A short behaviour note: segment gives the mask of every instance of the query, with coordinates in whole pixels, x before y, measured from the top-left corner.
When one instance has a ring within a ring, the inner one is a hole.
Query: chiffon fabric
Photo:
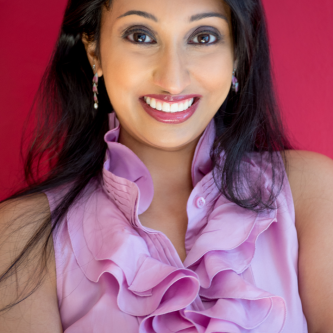
[[[120,128],[115,116],[110,114],[110,131],[104,136],[108,147],[102,177],[91,181],[75,204],[71,208],[54,236],[54,245],[56,260],[58,301],[63,328],[65,333],[120,333],[172,333],[211,333],[215,332],[240,333],[306,333],[307,327],[298,291],[297,270],[298,248],[293,201],[287,178],[281,191],[274,203],[275,209],[257,213],[242,208],[231,202],[219,193],[213,178],[210,150],[215,134],[214,121],[209,124],[197,145],[192,166],[192,179],[194,188],[187,202],[188,224],[185,242],[187,257],[182,263],[171,241],[161,232],[142,226],[138,217],[150,206],[154,191],[152,179],[143,162],[129,149],[118,142]],[[250,175],[254,180],[262,169],[263,190],[269,190],[272,176],[269,167],[253,153],[245,162]],[[64,193],[64,189],[47,193],[52,211]]]

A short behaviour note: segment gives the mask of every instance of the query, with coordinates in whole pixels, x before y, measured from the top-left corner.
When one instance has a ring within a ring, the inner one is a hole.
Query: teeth
[[[178,110],[178,104],[177,103],[173,103],[172,105],[171,103],[171,107],[170,111],[173,112],[177,112]]]
[[[170,111],[171,107],[170,109],[170,104],[165,102],[163,102],[162,109],[162,111],[168,111],[166,112]]]
[[[189,99],[182,102],[176,103],[169,103],[157,100],[155,98],[151,98],[146,96],[144,96],[144,101],[153,108],[158,110],[160,111],[169,112],[174,113],[172,112],[177,112],[184,111],[193,104],[194,100],[194,98]]]
[[[155,109],[156,107],[156,101],[153,97],[151,100],[150,106]]]

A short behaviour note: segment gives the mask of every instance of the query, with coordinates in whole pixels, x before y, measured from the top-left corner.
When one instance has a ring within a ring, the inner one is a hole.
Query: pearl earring
[[[96,71],[96,67],[94,63],[93,68],[94,75],[93,80],[93,85],[94,101],[94,108],[97,109],[98,109],[98,100],[97,96],[98,92],[98,75]]]
[[[239,85],[237,77],[235,75],[235,70],[236,72],[235,68],[233,71],[232,78],[232,86],[233,90],[237,93],[239,89]]]

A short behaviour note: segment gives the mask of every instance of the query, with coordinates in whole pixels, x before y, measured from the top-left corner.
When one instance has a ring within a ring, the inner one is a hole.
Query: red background
[[[284,120],[293,143],[297,148],[319,152],[333,158],[333,59],[333,0],[264,0],[268,21],[274,69],[277,89]],[[0,60],[0,113],[0,199],[20,186],[21,168],[19,150],[22,130],[44,69],[47,64],[57,37],[66,3],[65,0],[50,1],[40,0],[28,1],[18,0],[14,1],[0,0],[0,25],[1,37]]]

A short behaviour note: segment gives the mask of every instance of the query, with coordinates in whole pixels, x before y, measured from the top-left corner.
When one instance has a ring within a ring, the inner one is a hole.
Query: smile
[[[174,112],[179,112],[187,110],[193,103],[194,102],[194,98],[187,99],[183,102],[181,101],[177,103],[170,103],[160,100],[157,99],[144,96],[144,101],[152,108],[160,111],[173,113]]]
[[[180,95],[176,96],[164,95],[146,95],[142,96],[139,100],[144,110],[152,117],[156,120],[160,122],[172,124],[178,124],[183,122],[190,118],[195,112],[199,104],[199,102],[202,96],[200,95],[190,94],[192,95]]]

